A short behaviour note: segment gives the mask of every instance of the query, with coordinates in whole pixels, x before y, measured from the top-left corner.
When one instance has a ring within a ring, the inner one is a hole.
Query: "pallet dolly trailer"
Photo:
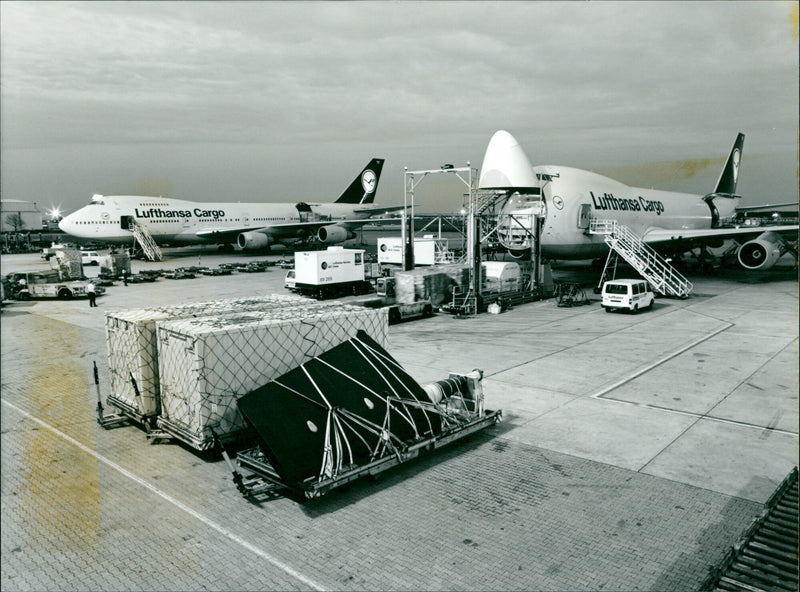
[[[362,330],[356,336],[238,399],[237,406],[257,436],[256,445],[238,453],[235,464],[220,445],[238,491],[251,502],[260,495],[275,496],[287,491],[300,499],[313,499],[362,477],[374,476],[502,421],[502,410],[485,410],[482,384],[483,372],[477,369],[465,374],[451,372],[448,378],[422,386],[413,379],[392,356]]]
[[[156,439],[174,439],[171,434],[153,428],[154,418],[147,415],[112,396],[107,396],[106,403],[116,409],[118,413],[107,413],[103,405],[99,381],[99,374],[96,361],[93,361],[93,376],[95,385],[97,402],[96,410],[98,423],[103,429],[107,430],[132,424],[137,424],[144,428],[147,440]],[[139,403],[141,396],[135,379],[131,373],[129,377],[135,394],[135,400]]]
[[[449,429],[442,434],[415,442],[389,455],[363,465],[354,465],[347,470],[331,478],[308,479],[302,482],[299,487],[291,487],[282,482],[279,476],[258,446],[240,452],[236,455],[235,464],[222,446],[219,446],[233,476],[233,480],[239,492],[247,499],[254,500],[261,496],[272,496],[282,491],[290,491],[306,499],[317,498],[337,488],[363,477],[374,477],[385,471],[471,435],[479,431],[502,421],[502,410],[487,410],[483,416]],[[242,474],[239,469],[249,470],[251,474]]]

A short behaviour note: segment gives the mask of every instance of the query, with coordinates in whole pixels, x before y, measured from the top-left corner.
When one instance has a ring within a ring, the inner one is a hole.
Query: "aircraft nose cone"
[[[492,137],[487,147],[481,169],[479,189],[510,188],[529,188],[538,186],[530,161],[515,138],[507,131],[499,130]]]
[[[69,232],[68,229],[70,227],[69,216],[62,218],[58,223],[58,227],[64,232]]]

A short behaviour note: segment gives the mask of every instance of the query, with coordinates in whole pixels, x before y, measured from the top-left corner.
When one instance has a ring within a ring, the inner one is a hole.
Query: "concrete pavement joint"
[[[2,403],[38,424],[42,427],[47,429],[86,453],[165,500],[219,533],[227,537],[241,546],[257,555],[314,590],[323,591],[325,588],[261,549],[253,545],[174,498],[119,465],[52,426],[2,398]]]
[[[636,325],[647,321],[646,319],[632,325],[621,327],[615,331],[612,331],[575,344],[565,346],[542,355],[498,371],[490,374],[485,372],[484,378],[490,378],[509,371],[523,366],[527,364],[547,358],[577,347],[581,347],[594,341],[605,338],[611,335],[628,330]],[[674,313],[685,309],[681,308],[678,308],[664,313],[665,315]],[[603,309],[597,309],[583,314],[592,314],[598,312]],[[622,384],[621,382],[607,389],[610,390]],[[709,338],[713,335],[701,339],[701,341]],[[637,376],[633,376],[624,380],[629,380]],[[648,367],[643,372],[645,372],[652,368]],[[679,355],[679,351],[672,355]],[[666,359],[656,364],[663,363]],[[591,397],[596,397],[600,395],[594,395]],[[731,328],[726,326],[724,329]],[[600,394],[604,394],[602,390]]]
[[[708,411],[705,415],[707,415],[727,399],[731,394],[737,390],[744,384],[751,380],[753,376],[759,372],[776,357],[782,353],[799,339],[795,338],[783,348],[772,356],[750,374],[742,380],[727,394],[710,409]],[[794,433],[792,432],[783,432],[782,430],[778,430],[768,427],[762,429],[767,429],[773,431],[787,433]]]
[[[736,324],[727,322],[727,326],[722,327],[704,336],[652,363],[609,386],[593,394],[590,398],[605,398],[604,395],[616,389],[663,364],[704,342],[720,333],[729,329]]]
[[[786,430],[771,428],[740,421],[720,418],[708,414],[729,396],[727,395],[706,413],[700,413],[671,409],[665,407],[644,403],[633,402],[606,396],[606,394],[650,371],[722,332],[733,327],[736,323],[730,323],[725,327],[721,328],[670,354],[608,387],[592,395],[591,398],[599,399],[625,405],[658,410],[680,415],[722,423],[761,430],[765,430],[797,437],[797,433]],[[797,340],[795,339],[768,360],[741,382],[731,392],[735,391],[775,357]]]

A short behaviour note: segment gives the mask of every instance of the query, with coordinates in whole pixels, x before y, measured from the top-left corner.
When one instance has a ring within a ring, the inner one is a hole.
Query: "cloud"
[[[176,173],[154,172],[142,178],[171,178],[176,193],[198,199],[213,198],[191,175],[207,178],[222,156],[234,152],[239,156],[214,175],[238,194],[252,194],[256,177],[277,179],[286,163],[315,156],[319,173],[302,166],[308,188],[328,185],[323,175],[342,167],[356,167],[375,153],[391,154],[401,162],[387,161],[386,177],[398,174],[404,164],[424,168],[427,161],[479,160],[493,130],[508,129],[526,146],[533,161],[589,166],[611,166],[668,160],[718,157],[717,146],[726,147],[739,129],[746,132],[750,148],[797,153],[798,45],[790,3],[513,2],[309,2],[104,2],[2,3],[2,194],[64,190],[64,153],[77,149],[102,163],[70,159],[71,191],[81,195],[90,183],[120,184],[110,175],[156,162]],[[279,179],[276,193],[291,191]]]

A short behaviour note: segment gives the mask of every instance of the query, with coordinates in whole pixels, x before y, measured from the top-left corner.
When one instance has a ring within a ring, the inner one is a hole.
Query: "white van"
[[[643,280],[625,279],[604,282],[602,293],[602,306],[608,313],[615,309],[623,309],[628,310],[634,313],[643,308],[652,309],[655,296],[651,290],[647,282]]]
[[[81,253],[82,265],[99,265],[102,257],[95,251],[90,251],[82,250]]]

